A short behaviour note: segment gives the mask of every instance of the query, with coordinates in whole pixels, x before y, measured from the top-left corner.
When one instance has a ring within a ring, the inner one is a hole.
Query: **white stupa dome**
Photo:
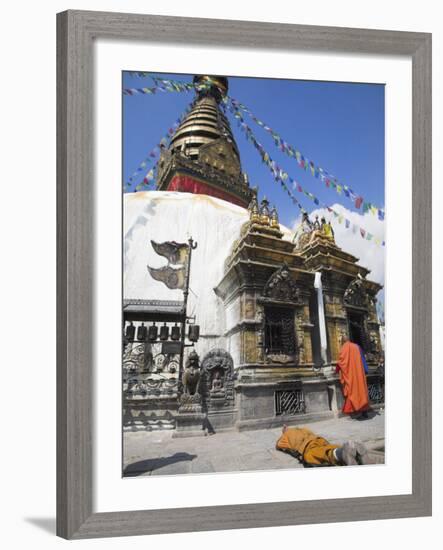
[[[225,322],[223,304],[213,290],[223,277],[224,263],[230,252],[233,242],[239,238],[242,225],[249,219],[248,211],[244,208],[211,196],[179,192],[157,191],[124,194],[124,299],[161,300],[183,300],[182,290],[171,290],[163,283],[153,279],[147,269],[147,265],[156,268],[166,265],[167,259],[155,253],[150,240],[160,243],[166,241],[187,242],[191,236],[198,245],[192,254],[188,315],[196,315],[196,321],[200,326],[201,338],[196,350],[203,354],[213,347],[219,346],[224,347],[223,337]],[[282,227],[285,238],[292,238],[291,232]]]

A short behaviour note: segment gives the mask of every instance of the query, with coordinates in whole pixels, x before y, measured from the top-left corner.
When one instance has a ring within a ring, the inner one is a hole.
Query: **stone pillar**
[[[316,272],[314,286],[317,291],[317,296],[318,318],[320,341],[321,353],[321,357],[323,364],[327,364],[327,338],[326,327],[325,314],[323,292],[321,276],[321,272]]]

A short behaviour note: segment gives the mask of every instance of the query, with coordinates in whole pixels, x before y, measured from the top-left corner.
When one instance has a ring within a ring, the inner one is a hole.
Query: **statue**
[[[309,242],[313,242],[317,237],[321,236],[325,236],[323,228],[323,225],[320,225],[319,218],[317,214],[315,220],[312,225],[313,229],[310,236]],[[322,220],[324,219],[323,217]]]
[[[210,393],[211,397],[224,397],[223,384],[223,380],[222,382],[220,371],[216,371],[212,380],[212,384],[211,386]]]
[[[309,217],[307,212],[304,212],[302,218],[302,224],[301,222],[302,232],[305,233],[310,233],[313,229],[313,225],[309,218]]]
[[[300,226],[298,227],[293,240],[298,248],[302,248],[309,243],[312,235],[311,235],[314,229],[313,223],[310,220],[307,212],[303,212],[302,219]]]
[[[198,394],[198,389],[200,377],[200,371],[199,358],[198,354],[193,350],[189,355],[186,362],[185,370],[182,377],[182,381],[184,390],[184,394],[189,395],[194,395]]]
[[[334,231],[332,227],[331,223],[326,221],[325,217],[321,217],[321,227],[322,231],[324,234],[324,236],[331,240],[334,240]]]

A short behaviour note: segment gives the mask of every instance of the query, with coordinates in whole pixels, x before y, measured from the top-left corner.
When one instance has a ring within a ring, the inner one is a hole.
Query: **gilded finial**
[[[271,217],[270,224],[272,228],[280,229],[279,228],[279,224],[278,213],[276,208],[275,205],[274,205],[271,211]]]
[[[260,223],[263,225],[268,225],[271,223],[270,222],[269,201],[268,201],[265,196],[261,202],[260,211]]]
[[[259,210],[256,196],[254,196],[251,201],[248,207],[250,218],[251,223],[260,223],[260,214]]]

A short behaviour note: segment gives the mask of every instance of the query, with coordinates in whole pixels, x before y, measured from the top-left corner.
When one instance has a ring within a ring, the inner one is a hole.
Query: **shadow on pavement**
[[[123,471],[123,476],[128,477],[141,475],[148,472],[159,469],[166,466],[180,462],[192,461],[198,456],[184,452],[179,452],[167,457],[163,457],[143,460],[129,464]]]
[[[369,420],[373,419],[375,416],[379,416],[380,414],[379,412],[371,409],[372,410],[369,410],[365,413],[359,414],[354,416],[353,418],[358,421],[362,421]]]

